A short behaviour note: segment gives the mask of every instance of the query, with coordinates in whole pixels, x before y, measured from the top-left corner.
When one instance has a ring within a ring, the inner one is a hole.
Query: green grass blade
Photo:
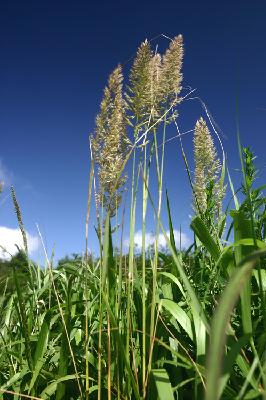
[[[150,383],[149,397],[148,398],[155,400],[174,400],[173,390],[166,370],[164,369],[152,369],[150,375],[151,382]]]
[[[233,218],[234,222],[234,239],[237,243],[241,240],[253,237],[252,236],[252,227],[250,219],[247,218],[242,210],[237,211],[232,211],[231,214]],[[252,332],[251,302],[251,290],[250,283],[251,282],[247,281],[241,293],[241,308],[242,316],[243,330],[244,334],[248,334]],[[241,245],[235,246],[235,257],[236,265],[239,265],[244,258],[254,250],[254,247],[247,246]]]
[[[110,226],[110,212],[107,212],[106,217],[104,233],[103,255],[102,277],[102,284],[103,288],[105,287],[108,273],[109,250],[110,240],[110,232],[109,234]]]
[[[33,372],[32,377],[28,391],[29,394],[34,385],[42,368],[45,361],[44,357],[45,351],[46,353],[49,338],[50,328],[50,324],[51,316],[49,312],[45,315],[42,325],[41,329],[38,336],[38,340],[36,346],[36,348],[33,361]]]
[[[166,272],[163,272],[159,274],[162,275],[168,278],[173,282],[174,282],[179,289],[183,296],[185,300],[187,300],[186,295],[181,283],[178,278],[171,273]]]
[[[193,342],[193,334],[192,330],[191,321],[187,314],[178,304],[171,300],[166,299],[162,299],[161,301],[160,299],[160,304],[168,311],[169,311],[171,315],[175,318],[182,328],[183,328]]]
[[[214,316],[212,324],[210,345],[208,357],[207,372],[207,383],[205,400],[216,400],[220,398],[219,385],[224,347],[226,338],[227,325],[229,321],[231,313],[242,290],[249,278],[252,270],[260,256],[264,255],[266,251],[258,251],[247,259],[241,268],[237,269],[230,279],[229,283],[225,289]]]
[[[219,247],[209,232],[208,228],[206,226],[202,220],[199,216],[197,216],[192,220],[191,225],[190,225],[195,234],[201,242],[206,248],[210,253],[214,260],[218,260],[218,259],[220,255],[221,251]]]
[[[176,246],[175,242],[173,226],[172,221],[170,208],[170,204],[167,190],[166,192],[166,201],[167,205],[168,219],[169,228],[170,236],[170,242],[173,249],[176,253],[177,254]]]
[[[63,377],[61,377],[49,384],[42,392],[40,396],[43,400],[45,400],[50,399],[53,394],[57,393],[57,388],[59,384],[65,382],[73,380],[76,380],[76,375],[74,374],[70,375],[67,375]]]
[[[205,357],[206,351],[206,335],[207,333],[206,328],[202,320],[197,312],[192,305],[192,312],[194,328],[196,345],[196,350],[197,360],[198,362],[202,362],[202,358]]]
[[[248,342],[250,338],[250,335],[244,335],[238,340],[233,343],[225,358],[224,363],[223,370],[223,374],[221,378],[220,382],[219,391],[220,389],[220,394],[221,396],[229,379],[233,366],[236,361],[238,357],[242,357],[242,355],[240,356],[239,354],[241,350]]]

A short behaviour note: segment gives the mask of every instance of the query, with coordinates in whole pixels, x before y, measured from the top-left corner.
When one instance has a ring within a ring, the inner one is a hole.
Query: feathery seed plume
[[[194,206],[195,212],[204,214],[207,210],[217,219],[220,215],[222,207],[222,201],[224,194],[224,188],[221,189],[220,179],[221,171],[221,164],[216,151],[212,137],[206,123],[202,117],[196,123],[194,135],[194,157],[195,165],[194,188]],[[212,202],[210,206],[210,201]]]
[[[175,102],[178,102],[178,95],[180,94],[182,87],[181,85],[183,76],[181,72],[182,65],[184,52],[183,45],[183,39],[182,35],[178,35],[171,42],[169,47],[163,57],[162,62],[161,87],[162,95],[162,99],[166,106]]]
[[[126,96],[128,107],[132,113],[131,118],[135,118],[137,123],[148,121],[150,115],[151,109],[151,101],[150,97],[151,83],[151,67],[152,63],[153,55],[150,45],[147,39],[139,46],[132,68],[129,75],[129,81],[128,92]]]
[[[161,67],[162,59],[160,53],[154,54],[149,63],[149,79],[148,83],[147,92],[148,97],[147,106],[150,110],[151,118],[160,118],[161,86]]]
[[[109,77],[108,85],[104,90],[104,95],[101,103],[99,115],[96,118],[96,124],[95,135],[91,137],[92,152],[95,163],[98,168],[99,190],[98,196],[103,199],[104,207],[110,211],[110,215],[114,216],[117,209],[121,201],[121,190],[126,181],[126,177],[122,175],[123,164],[126,156],[128,140],[126,134],[125,104],[122,94],[122,86],[123,78],[121,66],[119,66],[113,71]]]

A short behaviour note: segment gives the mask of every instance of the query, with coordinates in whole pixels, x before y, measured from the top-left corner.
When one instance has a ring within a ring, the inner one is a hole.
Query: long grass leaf
[[[240,268],[236,270],[234,275],[231,278],[223,294],[213,318],[211,333],[211,339],[208,358],[207,373],[207,382],[205,400],[216,400],[220,398],[219,385],[223,353],[226,337],[227,326],[231,313],[240,293],[250,276],[252,268],[256,265],[256,263],[260,256],[264,255],[266,251],[258,251],[251,256],[250,256]]]
[[[151,378],[149,393],[149,397],[150,399],[159,400],[174,400],[173,390],[166,370],[164,369],[152,369],[150,374]]]

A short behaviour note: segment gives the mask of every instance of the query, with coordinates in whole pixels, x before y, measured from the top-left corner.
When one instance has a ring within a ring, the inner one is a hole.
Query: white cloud
[[[4,259],[6,260],[10,259],[10,254],[14,255],[18,252],[16,245],[23,250],[23,242],[22,235],[20,229],[16,229],[8,228],[0,225],[0,247],[0,259]],[[37,236],[33,236],[26,232],[28,247],[29,255],[30,255],[39,249],[39,239]],[[5,252],[2,248],[3,247],[8,252]]]
[[[191,241],[189,237],[185,233],[181,232],[181,235],[178,230],[174,229],[174,236],[177,249],[178,247],[179,249],[180,239],[181,241],[181,248],[184,248],[191,244]],[[142,232],[143,231],[139,230],[135,233],[134,237],[134,241],[135,245],[138,249],[142,249]],[[146,248],[154,244],[155,238],[155,234],[151,232],[147,232],[145,236]],[[167,246],[165,237],[164,237],[163,233],[160,233],[158,239],[159,248],[163,248]],[[129,248],[129,239],[125,239],[124,244],[125,248]],[[170,232],[166,230],[166,234],[169,239],[170,237]]]

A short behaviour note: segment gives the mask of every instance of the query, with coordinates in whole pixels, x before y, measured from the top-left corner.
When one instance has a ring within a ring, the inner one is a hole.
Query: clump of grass
[[[256,167],[253,152],[239,146],[243,178],[241,203],[237,198],[229,175],[229,181],[237,209],[224,211],[223,203],[226,190],[223,182],[225,165],[221,165],[211,131],[202,117],[196,123],[194,138],[195,175],[193,181],[181,141],[181,149],[192,188],[194,216],[191,222],[195,242],[187,249],[177,249],[171,209],[174,200],[164,196],[163,183],[167,136],[172,124],[176,127],[180,103],[183,99],[182,86],[183,38],[177,35],[162,56],[147,40],[140,45],[129,74],[128,85],[123,89],[123,73],[120,64],[111,74],[102,99],[94,133],[90,138],[92,159],[89,186],[87,225],[94,187],[98,223],[99,257],[91,257],[87,251],[89,239],[87,226],[86,245],[86,256],[66,259],[54,268],[52,259],[47,261],[47,268],[43,269],[33,263],[26,257],[28,275],[22,289],[14,266],[15,291],[7,291],[5,286],[0,292],[0,398],[60,399],[156,399],[160,400],[187,399],[239,399],[266,398],[265,328],[266,324],[265,296],[266,280],[265,259],[266,237],[265,221],[266,199],[263,193],[264,187],[255,188]],[[154,216],[154,244],[151,252],[146,249],[146,220],[149,206]],[[129,222],[118,211],[121,206],[126,182],[131,188],[131,195],[126,205],[130,210]],[[140,212],[142,223],[142,253],[136,251],[134,240],[136,219]],[[26,236],[16,195],[12,188],[13,201],[26,248]],[[123,252],[123,228],[129,223],[130,241],[128,255]],[[113,248],[113,226],[120,236],[120,251]],[[163,252],[159,250],[159,236],[163,234],[169,251]],[[161,215],[165,207],[168,217],[168,229],[164,225]],[[227,242],[221,240],[226,220],[228,221]],[[156,181],[151,190],[150,178],[153,167]],[[236,303],[240,296],[240,308]]]

